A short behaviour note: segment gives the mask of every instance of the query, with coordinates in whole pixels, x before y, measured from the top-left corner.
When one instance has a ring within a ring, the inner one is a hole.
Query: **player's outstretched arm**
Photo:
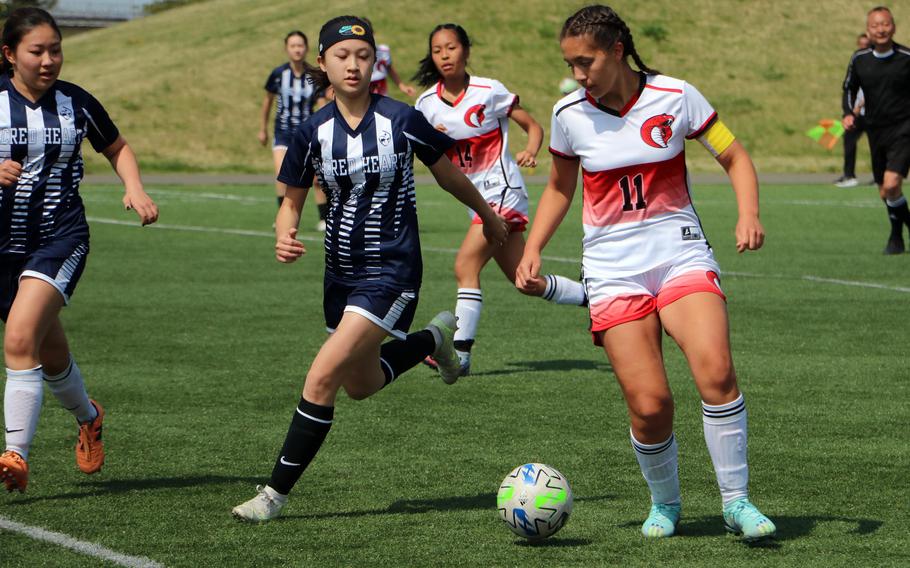
[[[275,96],[273,93],[267,91],[264,97],[260,112],[260,129],[257,137],[261,145],[266,146],[268,139],[268,127],[270,110]]]
[[[103,150],[102,154],[108,159],[118,176],[124,184],[125,194],[122,201],[125,208],[135,210],[139,217],[143,226],[156,222],[158,218],[158,210],[157,206],[144,190],[141,180],[137,159],[131,148],[121,135],[116,141]]]
[[[441,187],[478,214],[483,223],[483,229],[484,235],[488,242],[501,246],[505,241],[508,235],[509,229],[505,219],[498,215],[484,199],[470,180],[447,158],[443,156],[436,161],[429,169]]]
[[[576,189],[579,161],[567,159],[554,155],[548,182],[541,196],[522,258],[516,270],[516,288],[527,293],[536,287],[536,282],[540,272],[542,251],[563,220],[571,204]]]
[[[748,153],[739,141],[735,141],[715,158],[727,172],[736,195],[739,215],[735,231],[737,251],[741,253],[747,250],[758,250],[763,244],[765,235],[763,227],[759,219],[759,188],[757,175],[751,159]]]
[[[517,164],[521,167],[536,167],[537,163],[536,158],[542,145],[543,137],[543,130],[540,124],[524,109],[519,105],[515,105],[510,116],[528,135],[528,141],[525,150],[517,153],[515,157]]]
[[[276,237],[275,251],[277,261],[284,263],[292,263],[306,253],[303,243],[296,239],[300,216],[309,189],[292,186],[287,186],[284,198],[277,214],[275,223]]]
[[[412,86],[405,83],[400,77],[393,65],[389,65],[388,72],[389,77],[393,80],[398,88],[409,97],[413,98],[417,93],[416,89]]]

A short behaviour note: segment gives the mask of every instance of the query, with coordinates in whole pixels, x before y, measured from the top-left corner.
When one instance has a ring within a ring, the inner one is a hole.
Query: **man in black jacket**
[[[880,195],[886,205],[891,225],[891,231],[884,254],[899,254],[904,252],[903,225],[910,227],[910,211],[902,191],[902,183],[910,168],[910,49],[894,42],[895,24],[890,10],[882,5],[872,9],[867,15],[867,32],[872,48],[855,51],[848,67],[843,89],[843,124],[846,130],[854,129],[857,118],[854,113],[857,91],[862,88],[865,98],[865,118],[871,151],[874,178],[879,187]]]

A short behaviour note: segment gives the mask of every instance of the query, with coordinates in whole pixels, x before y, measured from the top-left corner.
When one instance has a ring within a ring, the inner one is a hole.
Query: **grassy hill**
[[[145,170],[269,172],[271,154],[255,141],[264,81],[269,71],[284,60],[282,39],[288,30],[299,28],[307,32],[314,48],[319,27],[328,17],[351,12],[371,17],[380,40],[392,46],[396,67],[403,76],[410,76],[426,50],[427,32],[440,22],[456,21],[465,26],[474,41],[471,72],[497,78],[521,96],[522,103],[547,129],[552,105],[560,96],[556,84],[567,72],[556,40],[563,20],[584,3],[523,0],[491,10],[489,1],[386,0],[380,4],[363,0],[301,1],[213,0],[66,39],[63,78],[81,84],[102,100],[137,151]],[[841,161],[840,147],[829,153],[802,135],[819,118],[839,116],[840,84],[857,35],[864,28],[866,4],[848,0],[755,2],[740,0],[654,0],[646,3],[624,0],[613,4],[633,30],[639,52],[650,66],[693,83],[710,99],[726,122],[748,148],[762,171],[836,171]],[[716,169],[707,153],[693,147],[689,162],[695,170]],[[910,7],[897,5],[894,15],[899,26],[910,17]],[[515,135],[512,148],[523,145],[524,137]],[[548,162],[545,149],[540,174]],[[861,153],[860,168],[867,162]]]

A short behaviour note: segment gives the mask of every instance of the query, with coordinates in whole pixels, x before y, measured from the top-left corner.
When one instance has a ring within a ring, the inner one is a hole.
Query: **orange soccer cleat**
[[[21,492],[25,492],[28,481],[28,467],[27,463],[17,452],[7,450],[0,457],[0,476],[9,492],[16,490]]]
[[[79,423],[79,437],[75,448],[77,467],[86,474],[92,474],[100,471],[105,457],[102,436],[102,425],[104,417],[104,410],[95,400],[90,400],[96,409],[98,414],[96,418],[88,423]]]

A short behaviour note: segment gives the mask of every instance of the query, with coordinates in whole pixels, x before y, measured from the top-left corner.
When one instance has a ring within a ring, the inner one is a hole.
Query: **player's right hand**
[[[260,144],[264,146],[266,145],[268,140],[268,136],[266,130],[262,130],[258,133],[257,137]]]
[[[541,266],[541,260],[540,253],[526,249],[523,256],[516,269],[516,276],[515,287],[524,293],[530,294],[537,289],[537,281]]]
[[[278,238],[275,247],[277,260],[282,263],[292,263],[306,253],[303,243],[296,239],[297,229],[292,228],[288,230],[287,234]]]
[[[483,224],[483,233],[486,240],[490,243],[498,246],[502,246],[508,238],[509,230],[509,226],[504,217],[497,214],[495,216],[495,221],[485,221]]]
[[[0,185],[5,186],[12,186],[16,184],[22,172],[22,168],[21,163],[8,159],[0,163]]]
[[[842,123],[843,127],[847,130],[853,130],[855,126],[855,116],[851,114],[843,116]]]

